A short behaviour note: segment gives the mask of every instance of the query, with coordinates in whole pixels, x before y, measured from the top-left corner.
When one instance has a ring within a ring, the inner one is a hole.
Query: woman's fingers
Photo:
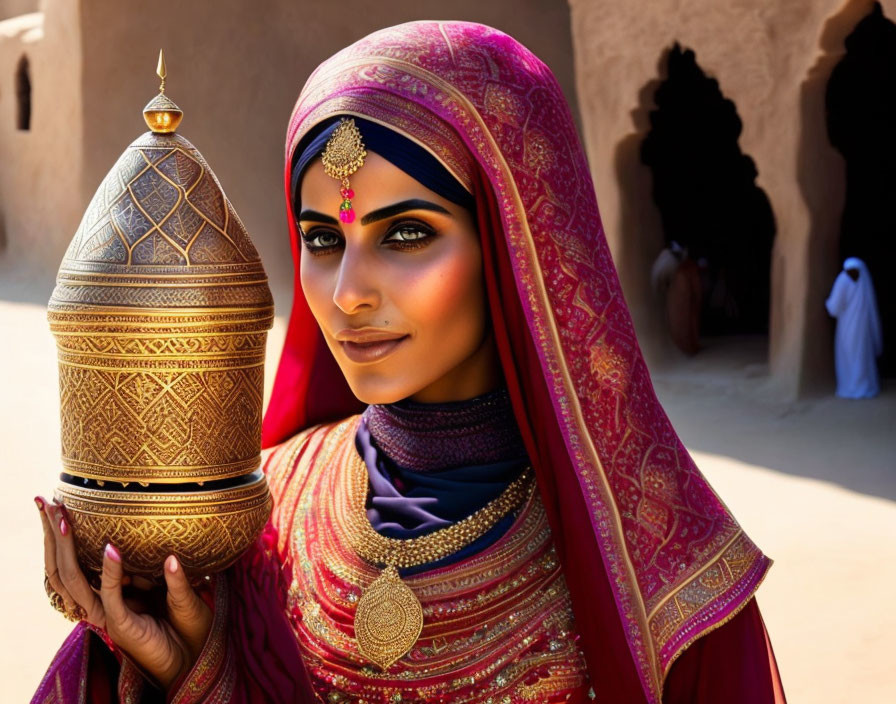
[[[110,543],[105,546],[100,592],[107,619],[107,629],[114,639],[113,632],[125,635],[132,626],[132,614],[125,603],[122,592],[123,570],[120,555],[115,547]]]
[[[35,498],[43,528],[44,538],[44,549],[45,571],[51,588],[63,598],[67,608],[73,608],[75,603],[68,591],[62,583],[56,563],[56,548],[54,534],[51,525],[51,518],[49,514],[52,510],[52,505],[47,504],[46,500],[40,496]]]
[[[167,603],[169,620],[187,646],[194,661],[201,652],[211,628],[212,612],[191,586],[177,558],[172,554],[165,561],[164,572],[167,588]]]
[[[92,590],[83,572],[78,564],[73,535],[62,506],[56,505],[47,508],[52,508],[50,522],[55,543],[56,566],[60,580],[75,604],[81,606],[86,613],[87,620],[92,624],[101,628],[105,627],[105,615],[101,601]]]
[[[181,668],[183,657],[183,648],[168,635],[171,629],[153,618],[135,613],[126,604],[122,591],[123,569],[119,552],[113,545],[107,544],[104,554],[101,581],[101,596],[106,615],[106,629],[113,642],[132,656],[136,662],[165,687],[172,681]]]
[[[113,641],[127,650],[137,653],[151,636],[148,620],[128,607],[122,591],[124,573],[120,553],[110,542],[104,551],[100,593],[102,603],[106,616],[106,629]]]

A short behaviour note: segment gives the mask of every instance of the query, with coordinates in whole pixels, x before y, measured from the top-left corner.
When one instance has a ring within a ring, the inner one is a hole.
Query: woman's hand
[[[176,557],[172,555],[167,558],[163,569],[167,590],[164,609],[153,616],[149,591],[144,591],[141,598],[125,600],[121,586],[131,580],[123,573],[120,554],[112,544],[107,545],[104,555],[100,590],[92,589],[77,561],[74,540],[63,506],[36,497],[44,532],[45,570],[52,588],[60,594],[69,610],[81,607],[88,622],[106,632],[111,640],[166,691],[178,678],[192,667],[206,642],[212,623],[212,612],[190,585]]]

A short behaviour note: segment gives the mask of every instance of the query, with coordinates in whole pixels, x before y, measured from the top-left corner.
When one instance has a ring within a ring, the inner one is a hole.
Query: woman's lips
[[[392,334],[372,333],[355,333],[353,334],[339,334],[337,337],[347,358],[356,363],[368,363],[378,361],[391,354],[409,335],[396,336]]]

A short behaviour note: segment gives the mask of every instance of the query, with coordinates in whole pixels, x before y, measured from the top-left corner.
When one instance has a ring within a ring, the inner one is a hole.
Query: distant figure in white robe
[[[850,399],[869,398],[879,394],[879,382],[876,359],[882,353],[882,330],[872,281],[866,265],[859,258],[849,258],[844,263],[843,270],[838,276],[825,304],[829,314],[837,319],[835,342],[835,365],[837,381],[837,396]]]

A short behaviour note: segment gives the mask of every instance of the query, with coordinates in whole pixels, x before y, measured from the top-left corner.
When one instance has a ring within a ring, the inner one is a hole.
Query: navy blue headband
[[[475,199],[445,167],[428,151],[413,141],[382,125],[354,116],[355,123],[359,129],[366,149],[378,154],[438,195],[475,213]],[[329,139],[341,119],[338,115],[315,126],[298,146],[294,155],[291,176],[291,194],[295,214],[300,211],[299,186],[304,171],[314,159],[322,154]]]

